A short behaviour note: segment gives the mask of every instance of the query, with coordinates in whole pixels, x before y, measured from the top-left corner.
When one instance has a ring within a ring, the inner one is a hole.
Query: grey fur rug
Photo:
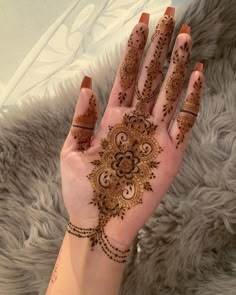
[[[236,100],[236,0],[195,0],[181,11],[177,11],[175,37],[182,24],[187,22],[192,28],[193,46],[190,71],[196,61],[204,62],[205,68],[204,94],[198,118],[194,128],[180,169],[162,203],[137,236],[125,270],[121,290],[121,295],[153,295],[177,295],[182,294],[193,295],[236,295]],[[69,131],[76,102],[81,79],[76,79],[58,89],[58,96],[42,100],[32,99],[16,112],[10,112],[0,123],[0,295],[37,294],[44,295],[64,235],[68,219],[62,198],[59,165],[60,150]],[[99,67],[85,74],[93,76],[100,101],[100,109],[104,110],[113,79],[109,74],[113,63],[108,61],[103,63],[104,73],[100,74]],[[106,86],[101,81],[108,81]]]

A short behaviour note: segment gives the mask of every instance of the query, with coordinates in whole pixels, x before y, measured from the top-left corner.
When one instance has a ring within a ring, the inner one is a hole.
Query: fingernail
[[[193,71],[198,71],[202,72],[203,70],[203,65],[204,67],[203,63],[196,63],[195,67]]]
[[[179,34],[184,33],[186,33],[190,35],[190,30],[191,30],[190,26],[189,26],[185,24],[183,24],[179,32]]]
[[[175,8],[171,7],[167,7],[167,8],[164,14],[165,15],[173,16],[174,18],[175,12]]]
[[[90,77],[86,76],[85,76],[81,84],[80,90],[82,88],[87,88],[92,89],[92,79]]]
[[[139,20],[139,23],[144,23],[148,25],[149,21],[150,14],[146,13],[142,13],[142,14]]]

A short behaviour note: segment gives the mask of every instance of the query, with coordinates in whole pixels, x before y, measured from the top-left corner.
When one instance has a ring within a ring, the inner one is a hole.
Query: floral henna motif
[[[94,197],[90,203],[97,207],[99,212],[98,221],[98,226],[95,228],[89,228],[85,229],[77,227],[69,222],[67,231],[76,236],[83,238],[90,238],[92,250],[96,244],[99,244],[108,257],[116,262],[125,263],[129,250],[122,251],[112,245],[108,237],[104,232],[104,228],[111,218],[117,216],[123,219],[126,212],[135,206],[143,202],[143,195],[145,191],[153,191],[150,181],[155,178],[155,174],[153,173],[153,169],[157,169],[159,165],[158,156],[163,150],[155,138],[155,133],[158,127],[149,120],[150,116],[148,113],[142,113],[137,108],[130,114],[125,114],[121,123],[109,127],[108,137],[101,140],[101,150],[99,153],[100,158],[91,162],[94,166],[92,172],[87,176],[91,183],[93,189]]]
[[[152,43],[156,37],[157,39],[156,46],[153,58],[148,66],[146,66],[147,73],[147,77],[145,81],[142,93],[139,90],[137,84],[136,87],[135,92],[138,100],[145,101],[146,104],[151,101],[154,100],[159,90],[159,86],[152,91],[152,86],[154,81],[160,73],[162,74],[161,64],[162,54],[164,49],[169,45],[173,31],[174,27],[174,21],[173,16],[165,15],[158,23],[154,33],[151,39]]]
[[[163,106],[163,115],[162,122],[168,113],[169,114],[173,109],[173,104],[175,103],[179,96],[181,92],[184,81],[185,73],[187,67],[189,62],[190,56],[189,44],[186,41],[183,46],[182,44],[178,49],[175,50],[173,58],[173,63],[175,64],[174,69],[167,82],[165,87],[167,103]]]
[[[164,17],[158,23],[155,30],[154,34],[152,36],[151,41],[153,41],[157,35],[158,37],[160,33],[162,36],[163,34],[163,38],[167,37],[171,37],[173,31],[174,25],[174,20],[172,16],[168,15],[164,15]]]
[[[189,94],[185,100],[183,106],[180,111],[180,112],[177,117],[177,125],[180,131],[176,138],[177,142],[176,148],[178,148],[179,144],[184,141],[185,135],[193,126],[197,117],[200,105],[200,94],[202,86],[202,82],[200,78],[200,76],[195,82],[193,86],[194,90],[194,91]]]
[[[71,133],[74,139],[76,139],[76,143],[78,144],[78,150],[83,152],[87,149],[89,148],[91,138],[97,118],[96,105],[96,101],[94,96],[92,95],[89,99],[89,106],[85,114],[79,116],[74,119],[71,130]]]
[[[147,33],[143,28],[141,25],[141,27],[131,34],[128,41],[128,52],[121,66],[120,71],[120,81],[119,81],[122,91],[119,92],[118,97],[121,106],[122,104],[125,100],[127,96],[127,92],[126,92],[132,85],[138,72],[139,56],[139,50],[142,50],[145,46],[147,37]]]
[[[150,182],[155,176],[152,170],[158,168],[159,162],[157,160],[158,156],[163,150],[155,138],[155,133],[158,126],[149,121],[150,115],[141,113],[136,109],[130,114],[125,114],[121,123],[113,126],[109,126],[109,130],[107,138],[102,139],[101,144],[100,158],[91,162],[94,166],[93,171],[87,176],[91,183],[93,189],[94,197],[90,203],[97,207],[99,211],[98,226],[92,229],[87,229],[77,228],[71,225],[74,231],[73,234],[83,237],[89,237],[91,242],[92,249],[98,242],[108,257],[115,261],[120,262],[125,262],[125,258],[129,250],[122,251],[113,246],[104,232],[104,227],[111,218],[117,216],[123,219],[126,212],[135,206],[143,202],[143,196],[144,192],[153,190]]]
[[[111,164],[112,169],[116,170],[116,175],[119,177],[124,177],[128,180],[132,179],[135,173],[139,172],[139,169],[137,165],[140,161],[139,158],[135,157],[133,152],[129,150],[128,151],[122,152],[117,153],[115,156],[115,162],[114,160]]]
[[[113,245],[108,237],[104,232],[104,228],[111,218],[116,217],[123,219],[128,210],[137,205],[143,203],[143,195],[145,191],[153,191],[150,181],[155,177],[153,170],[158,168],[159,164],[158,157],[163,150],[155,138],[155,134],[158,126],[154,124],[150,121],[150,115],[146,110],[146,106],[152,94],[149,89],[152,85],[155,75],[155,66],[159,63],[160,55],[157,50],[162,49],[166,42],[168,42],[172,33],[170,30],[161,35],[153,61],[147,69],[148,75],[148,81],[143,91],[140,95],[134,111],[129,114],[125,114],[121,123],[109,127],[107,138],[101,139],[101,150],[99,153],[100,158],[91,162],[94,167],[92,171],[87,177],[90,181],[93,189],[94,196],[90,203],[99,209],[98,224],[96,228],[83,229],[69,223],[67,231],[72,234],[82,238],[89,238],[91,242],[91,249],[98,243],[109,258],[117,262],[124,263],[128,254],[129,250],[122,251]],[[120,73],[121,77],[120,85],[123,91],[119,93],[120,104],[126,99],[126,92],[131,86],[137,73],[138,55],[138,50],[142,48],[146,42],[142,28],[136,30],[136,34],[140,34],[144,38],[139,37],[140,41],[135,43],[131,34],[128,45],[130,49],[121,67]],[[138,48],[133,45],[139,43]],[[162,25],[160,30],[164,30]]]
[[[150,167],[150,162],[155,161],[158,155],[162,150],[158,143],[155,139],[154,134],[157,126],[148,121],[148,115],[141,115],[135,111],[130,115],[125,115],[121,124],[117,124],[113,127],[109,126],[109,131],[107,139],[103,139],[102,144],[102,150],[100,153],[101,161],[91,162],[95,167],[92,172],[88,177],[91,181],[94,191],[94,197],[91,203],[99,207],[100,214],[100,218],[104,219],[104,215],[110,215],[109,218],[117,216],[123,217],[127,210],[136,205],[142,202],[142,197],[146,187],[151,187],[148,182],[153,176]]]

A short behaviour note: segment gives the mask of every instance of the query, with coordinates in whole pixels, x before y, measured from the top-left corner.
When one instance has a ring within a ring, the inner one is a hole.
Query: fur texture
[[[236,295],[236,255],[235,251],[236,237],[236,88],[235,80],[236,58],[235,32],[236,28],[236,0],[192,0],[188,7],[184,7],[182,11],[177,11],[175,30],[165,69],[167,68],[173,42],[183,22],[192,27],[193,46],[188,76],[196,61],[204,62],[204,72],[205,76],[204,93],[199,115],[193,130],[180,170],[159,207],[137,236],[124,273],[120,294],[125,295],[158,295],[214,295]],[[71,125],[82,75],[61,84],[57,91],[57,97],[39,100],[35,97],[27,101],[24,105],[9,113],[0,123],[0,291],[1,295],[44,294],[65,232],[68,216],[64,206],[61,190],[60,167],[60,151]],[[93,77],[95,89],[100,100],[101,117],[106,104],[123,48],[115,49],[89,68],[86,74]]]

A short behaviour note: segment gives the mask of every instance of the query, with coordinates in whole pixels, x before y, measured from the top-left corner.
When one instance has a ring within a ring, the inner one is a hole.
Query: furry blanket
[[[121,287],[121,295],[139,295],[144,294],[173,295],[211,295],[236,295],[236,289],[236,110],[236,85],[235,81],[236,57],[236,4],[235,0],[192,0],[188,7],[184,7],[182,11],[177,11],[176,26],[173,42],[183,22],[192,27],[193,47],[188,75],[197,61],[203,62],[205,75],[204,94],[199,114],[190,139],[180,170],[159,207],[137,236],[126,266]],[[69,131],[79,90],[81,80],[76,77],[58,88],[57,97],[38,100],[36,96],[14,112],[9,112],[0,124],[0,294],[5,295],[32,294],[44,295],[64,235],[68,219],[62,198],[59,160],[60,150]],[[86,74],[93,77],[96,91],[100,99],[100,109],[104,111],[115,73],[114,64],[118,65],[120,54],[124,49],[120,47],[119,52],[111,52],[107,58],[91,66]],[[169,52],[170,58],[173,41]],[[164,69],[168,66],[168,59]]]

